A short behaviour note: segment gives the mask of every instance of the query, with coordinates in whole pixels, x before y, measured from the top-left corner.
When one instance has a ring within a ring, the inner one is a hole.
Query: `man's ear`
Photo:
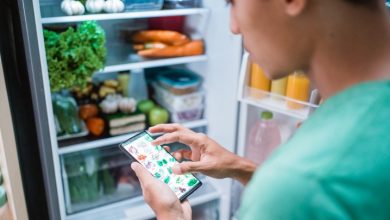
[[[307,6],[308,2],[308,0],[281,0],[283,1],[285,5],[286,13],[291,16],[297,16],[301,14]]]

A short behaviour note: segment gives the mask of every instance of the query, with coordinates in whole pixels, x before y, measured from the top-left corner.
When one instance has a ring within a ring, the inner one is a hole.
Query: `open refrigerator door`
[[[12,220],[15,219],[27,219],[28,217],[23,188],[21,172],[19,168],[19,159],[18,157],[15,136],[11,119],[11,115],[3,72],[3,66],[0,59],[0,103],[2,103],[0,107],[0,115],[3,117],[0,125],[0,219]]]
[[[240,102],[240,108],[237,147],[237,155],[248,158],[260,166],[272,153],[279,146],[287,141],[307,118],[312,113],[317,109],[321,99],[317,90],[311,85],[309,80],[301,73],[294,73],[284,79],[274,81],[268,80],[264,73],[259,66],[251,61],[248,53],[244,53],[241,66],[238,93],[238,99]],[[241,199],[244,188],[239,182],[234,181],[232,185],[232,190],[231,217],[237,219]]]

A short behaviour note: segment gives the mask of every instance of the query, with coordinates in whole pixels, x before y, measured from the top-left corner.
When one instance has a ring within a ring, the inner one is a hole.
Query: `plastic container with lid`
[[[172,68],[173,69],[167,69],[160,72],[157,77],[157,82],[169,91],[174,94],[179,95],[189,94],[194,92],[197,91],[201,84],[202,80],[200,76],[196,74],[189,70]]]
[[[185,122],[198,120],[202,118],[204,108],[203,104],[196,106],[192,108],[186,108],[182,109],[178,108],[173,108],[165,102],[161,98],[155,97],[158,104],[167,109],[170,115],[171,122],[174,123],[181,123]]]
[[[169,109],[168,110],[170,113],[171,118],[171,122],[176,123],[181,123],[190,121],[201,120],[204,108],[204,106],[203,105],[192,109],[189,109],[180,111],[176,111]]]
[[[155,93],[155,99],[162,105],[175,111],[180,111],[197,108],[199,106],[203,104],[204,96],[204,91],[200,91],[184,95],[176,95],[170,92],[158,84],[156,83],[152,83]]]
[[[125,0],[125,11],[139,11],[154,10],[158,10],[162,9],[163,4],[163,0]]]
[[[200,7],[201,3],[201,1],[199,0],[164,0],[164,6],[163,4],[164,9],[174,9],[187,8],[191,8]]]

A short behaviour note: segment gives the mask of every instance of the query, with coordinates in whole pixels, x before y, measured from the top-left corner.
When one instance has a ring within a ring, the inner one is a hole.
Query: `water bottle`
[[[281,133],[278,124],[273,120],[273,116],[272,112],[265,111],[261,113],[260,118],[254,125],[251,129],[248,137],[246,150],[245,153],[246,158],[247,158],[259,165],[264,162],[273,151],[276,148],[281,144]]]
[[[146,83],[144,71],[142,69],[138,69],[132,71],[130,76],[131,78],[130,82],[129,95],[130,96],[136,99],[137,101],[147,99],[148,97],[147,83]]]

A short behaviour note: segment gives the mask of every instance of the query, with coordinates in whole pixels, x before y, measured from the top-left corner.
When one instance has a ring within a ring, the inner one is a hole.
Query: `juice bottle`
[[[288,78],[286,77],[276,80],[273,80],[271,84],[271,93],[276,94],[281,96],[285,96],[286,95],[286,91]]]
[[[118,76],[118,80],[122,93],[123,96],[126,97],[130,97],[129,90],[130,75],[130,71],[121,71],[123,72],[119,72]]]
[[[286,94],[287,97],[293,99],[304,102],[307,102],[309,97],[310,83],[309,79],[307,77],[303,72],[297,71],[288,77],[287,89]],[[288,108],[293,109],[299,109],[304,107],[304,105],[293,101],[287,101],[287,104]]]
[[[277,123],[273,120],[273,116],[272,112],[265,111],[261,113],[260,118],[251,129],[248,137],[245,155],[247,158],[258,164],[260,164],[266,160],[269,155],[273,152],[273,150],[281,144],[281,136],[280,129]]]
[[[262,98],[266,96],[265,94],[260,91],[258,91],[256,90],[268,91],[266,92],[270,91],[270,81],[266,76],[264,72],[257,64],[253,63],[251,65],[250,83],[250,87],[254,89],[251,89],[250,92],[250,96],[256,98]]]

